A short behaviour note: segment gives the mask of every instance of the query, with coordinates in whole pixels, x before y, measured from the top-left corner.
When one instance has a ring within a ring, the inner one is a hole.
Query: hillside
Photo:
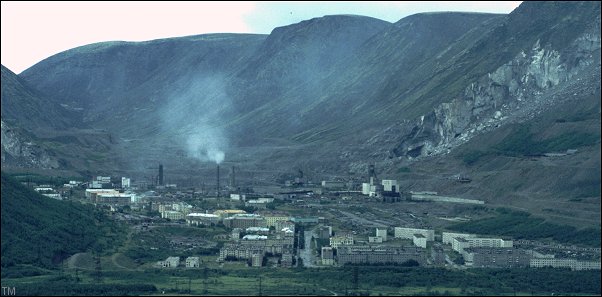
[[[114,240],[118,239],[118,227],[105,218],[103,214],[91,207],[77,203],[57,200],[43,196],[28,188],[2,173],[1,180],[1,199],[2,257],[1,261],[3,275],[12,269],[18,269],[18,265],[26,264],[34,266],[53,269],[58,267],[62,260],[76,253],[90,250],[94,248],[100,251],[109,247],[108,243],[114,244]]]
[[[509,15],[452,12],[415,14],[391,23],[367,17],[345,15],[325,16],[274,29],[269,35],[213,34],[139,42],[107,42],[71,49],[42,61],[20,74],[21,79],[55,104],[81,111],[77,129],[89,127],[107,134],[86,141],[76,134],[74,143],[100,141],[101,152],[93,158],[93,150],[78,155],[98,162],[85,163],[66,158],[59,166],[98,171],[106,163],[114,164],[112,172],[124,172],[143,179],[151,164],[164,163],[174,183],[185,182],[193,176],[212,176],[213,161],[234,164],[261,183],[269,183],[302,167],[315,180],[350,176],[359,181],[366,177],[367,165],[373,162],[385,176],[407,179],[407,190],[432,188],[455,195],[482,197],[492,203],[510,203],[516,207],[550,213],[569,220],[575,213],[558,214],[562,207],[547,207],[550,200],[582,199],[599,204],[599,178],[591,173],[600,170],[599,104],[593,99],[600,90],[600,2],[524,2]],[[472,185],[459,186],[443,179],[466,172],[475,177]],[[577,152],[564,158],[531,160],[534,155],[559,152],[577,148]],[[591,205],[570,203],[571,209],[583,209],[588,222],[600,217],[599,209],[586,213]],[[65,142],[55,154],[63,157],[74,145]],[[400,174],[400,168],[411,168],[414,175]]]

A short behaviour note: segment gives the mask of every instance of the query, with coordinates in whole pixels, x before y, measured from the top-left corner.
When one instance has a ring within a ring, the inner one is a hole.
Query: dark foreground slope
[[[13,270],[17,270],[25,264],[33,266],[54,269],[58,268],[62,260],[76,253],[91,250],[100,251],[115,247],[118,242],[118,227],[109,222],[104,215],[90,206],[83,205],[78,202],[60,201],[43,196],[21,184],[3,173],[1,177],[1,232],[2,251],[1,262],[3,276]]]

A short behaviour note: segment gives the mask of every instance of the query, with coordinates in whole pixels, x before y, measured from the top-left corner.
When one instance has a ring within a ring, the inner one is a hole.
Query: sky
[[[395,22],[404,17],[415,13],[437,11],[465,11],[499,13],[509,13],[519,5],[521,1],[429,2],[412,1],[388,2],[341,2],[226,2],[154,1],[150,2],[136,1],[95,2],[31,1],[1,1],[1,63],[17,74],[38,62],[57,53],[79,46],[104,41],[141,41],[164,38],[210,33],[251,33],[268,34],[276,27],[288,25],[316,17],[335,14],[353,14],[369,16],[391,22]]]

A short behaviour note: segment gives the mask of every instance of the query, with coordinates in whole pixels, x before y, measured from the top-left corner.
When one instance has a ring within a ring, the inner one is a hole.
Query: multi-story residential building
[[[467,267],[468,266],[483,268],[483,267],[500,268],[507,268],[528,267],[533,254],[529,250],[510,248],[467,248],[462,253]]]
[[[165,211],[161,213],[161,217],[164,218],[166,218],[172,220],[182,220],[185,218],[183,213],[176,211]]]
[[[284,267],[292,267],[293,261],[293,256],[291,253],[285,252],[287,253],[283,253],[281,259],[281,266]]]
[[[421,234],[425,237],[427,241],[434,241],[434,230],[427,229],[409,228],[399,227],[395,227],[394,230],[394,237],[404,239],[408,239],[412,240],[415,233],[416,234]]]
[[[334,265],[334,257],[333,248],[331,247],[322,247],[321,250],[321,259],[322,265]]]
[[[426,264],[426,255],[423,250],[415,247],[395,247],[373,246],[342,246],[337,249],[337,256],[339,265],[343,265],[349,263],[395,263],[400,264],[413,259],[422,265]]]
[[[414,234],[413,237],[413,244],[418,247],[425,248],[427,247],[427,238],[422,234]]]
[[[288,221],[290,217],[283,214],[265,214],[264,217],[266,221],[266,225],[268,228],[271,227],[275,227],[277,226],[277,222]]]
[[[198,225],[210,226],[218,224],[221,220],[220,217],[214,214],[196,213],[191,213],[187,215],[186,216],[186,221],[188,225],[193,225],[200,226]]]
[[[263,253],[259,253],[251,255],[252,267],[262,267],[263,263],[263,259],[264,257]]]
[[[387,241],[387,228],[376,228],[376,232],[375,236],[377,237],[381,237],[383,242]]]
[[[466,238],[458,237],[452,239],[452,249],[460,253],[465,249],[468,248],[484,247],[491,248],[509,248],[513,247],[513,240],[506,240],[498,238],[486,238],[468,237]]]
[[[223,219],[224,218],[230,217],[239,214],[243,214],[247,213],[243,210],[235,209],[230,209],[226,210],[218,210],[213,213]]]
[[[233,228],[238,228],[245,229],[249,227],[265,227],[266,223],[265,219],[259,215],[255,214],[237,214],[233,216],[223,219],[223,222],[226,227]]]
[[[530,260],[529,266],[539,268],[543,267],[564,268],[569,268],[573,270],[601,270],[601,261],[581,261],[574,259],[568,259],[546,258],[534,258]]]
[[[459,233],[443,232],[442,235],[442,242],[445,244],[452,244],[452,240],[455,238],[465,238],[476,237],[476,235],[474,234]]]
[[[353,235],[348,233],[346,234],[337,235],[329,238],[330,247],[337,248],[342,245],[350,245],[354,244]]]
[[[281,231],[287,229],[293,232],[295,232],[295,225],[293,222],[289,221],[276,221],[275,225],[275,229],[278,231]]]

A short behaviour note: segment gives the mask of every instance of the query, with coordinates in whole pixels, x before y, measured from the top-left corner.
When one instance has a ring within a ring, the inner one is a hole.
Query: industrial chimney
[[[158,182],[160,186],[164,185],[163,167],[163,166],[161,163],[159,166],[159,180]]]
[[[217,196],[219,199],[220,195],[220,168],[218,164],[217,167],[217,189],[216,187],[217,192]]]

